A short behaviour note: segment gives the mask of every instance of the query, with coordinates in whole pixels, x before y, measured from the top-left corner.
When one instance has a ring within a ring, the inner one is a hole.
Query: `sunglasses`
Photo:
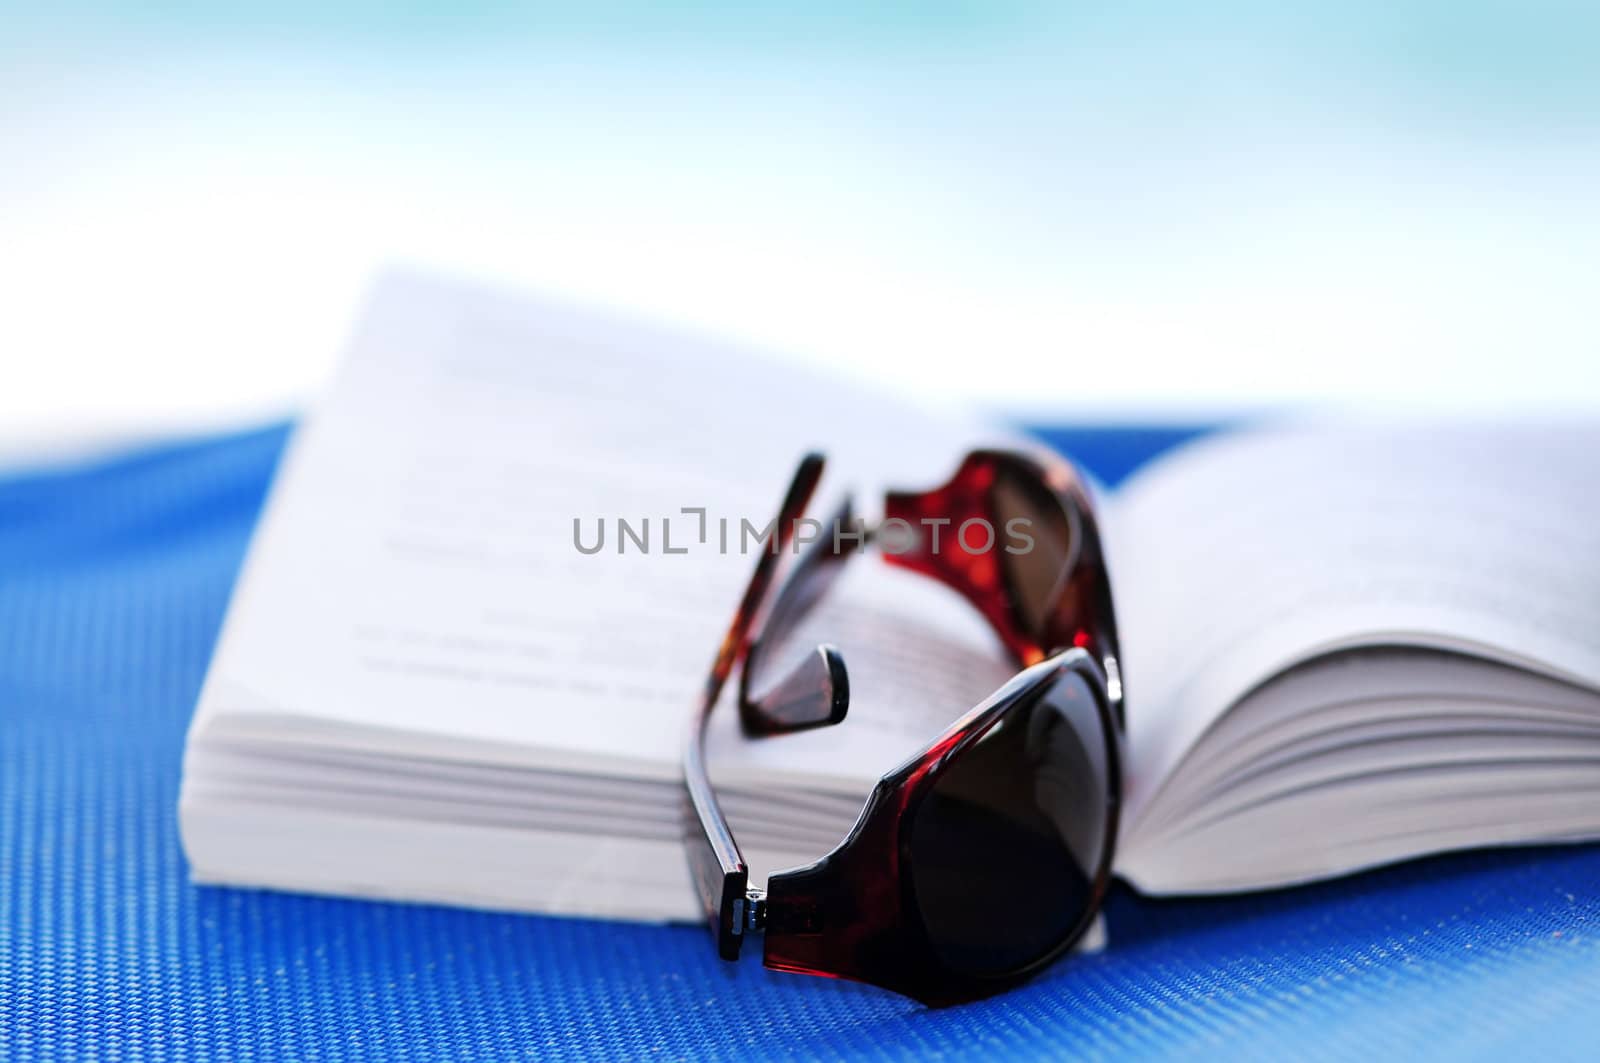
[[[1021,982],[1072,947],[1092,923],[1108,886],[1118,818],[1122,697],[1109,583],[1090,499],[1070,464],[1011,451],[985,450],[969,453],[949,483],[928,492],[888,492],[881,524],[869,530],[844,501],[779,581],[780,561],[795,539],[825,465],[819,454],[800,463],[710,673],[684,758],[686,836],[691,870],[721,957],[735,961],[746,938],[763,932],[765,967],[870,983],[936,1006],[977,999]],[[771,736],[840,723],[849,707],[849,677],[839,650],[822,644],[791,667],[778,651],[855,555],[871,543],[887,562],[941,580],[977,608],[1022,670],[908,761],[881,778],[845,840],[816,863],[772,875],[765,890],[750,887],[748,871],[705,770],[707,720],[737,666],[740,725],[747,736]]]

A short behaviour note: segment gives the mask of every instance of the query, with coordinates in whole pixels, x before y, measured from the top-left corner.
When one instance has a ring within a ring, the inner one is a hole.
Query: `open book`
[[[328,399],[296,433],[245,563],[188,739],[181,802],[182,838],[199,881],[645,919],[698,918],[681,843],[679,757],[697,692],[755,557],[744,526],[765,527],[800,453],[820,447],[831,460],[821,499],[850,486],[869,515],[884,487],[940,483],[971,444],[1018,442],[994,427],[909,406],[775,361],[580,311],[413,275],[382,283]],[[1252,431],[1199,441],[1156,463],[1100,502],[1120,627],[1128,727],[1119,874],[1147,892],[1223,891],[1295,883],[1447,848],[1600,837],[1600,438],[1596,426],[1363,424]],[[741,738],[730,705],[715,720],[710,766],[753,876],[819,858],[846,834],[872,784],[1010,676],[993,634],[953,591],[869,559],[854,564],[808,624],[851,665],[851,717],[838,727],[765,741]]]

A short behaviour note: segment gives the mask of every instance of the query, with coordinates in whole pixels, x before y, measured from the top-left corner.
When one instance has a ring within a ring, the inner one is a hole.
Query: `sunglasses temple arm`
[[[762,893],[749,888],[747,867],[711,785],[705,762],[705,735],[710,716],[741,654],[745,651],[758,614],[776,576],[778,559],[792,538],[797,519],[802,515],[825,468],[821,454],[806,454],[794,474],[741,601],[717,651],[685,743],[683,758],[685,845],[692,878],[722,958],[737,960],[747,929],[760,929],[764,908]]]
[[[705,762],[705,737],[710,718],[743,645],[756,607],[771,577],[763,578],[763,570],[768,568],[765,555],[715,658],[685,743],[683,758],[684,806],[682,812],[687,857],[693,882],[721,958],[737,960],[756,898],[748,886],[748,869],[711,785]]]
[[[842,655],[831,645],[820,645],[759,697],[742,701],[741,708],[746,733],[757,736],[785,734],[841,723],[847,715],[849,703],[848,675]]]
[[[768,675],[777,650],[783,648],[796,628],[835,584],[849,558],[863,549],[870,536],[860,521],[852,516],[852,502],[847,496],[795,565],[772,606],[760,637],[751,643],[740,678],[739,702],[741,727],[751,737],[785,734],[840,723],[846,718],[849,704],[849,679],[842,654],[830,645],[818,646],[774,682]]]
[[[704,765],[704,716],[692,727],[684,754],[686,851],[694,884],[722,959],[737,960],[747,930],[760,930],[759,917],[764,917],[763,896],[749,887],[748,868],[715,797]]]

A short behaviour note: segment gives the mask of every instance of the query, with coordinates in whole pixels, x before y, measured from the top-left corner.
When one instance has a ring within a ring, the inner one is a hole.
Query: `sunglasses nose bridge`
[[[1044,657],[1039,634],[1018,609],[1002,568],[1002,557],[1015,531],[995,509],[993,493],[1000,471],[1001,456],[984,450],[970,453],[948,482],[930,490],[887,492],[880,544],[887,563],[937,580],[961,594],[984,616],[1013,657],[1022,665],[1032,665]]]

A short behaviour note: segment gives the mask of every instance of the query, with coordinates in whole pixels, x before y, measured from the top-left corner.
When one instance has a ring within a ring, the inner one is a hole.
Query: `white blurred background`
[[[1290,403],[1600,410],[1600,9],[1591,4],[974,4],[600,4],[571,9],[489,3],[323,5],[293,3],[0,6],[0,446],[187,431],[281,415],[312,397],[333,363],[372,272],[390,260],[433,266],[671,320],[941,399],[970,400],[1046,420],[1190,419]]]

